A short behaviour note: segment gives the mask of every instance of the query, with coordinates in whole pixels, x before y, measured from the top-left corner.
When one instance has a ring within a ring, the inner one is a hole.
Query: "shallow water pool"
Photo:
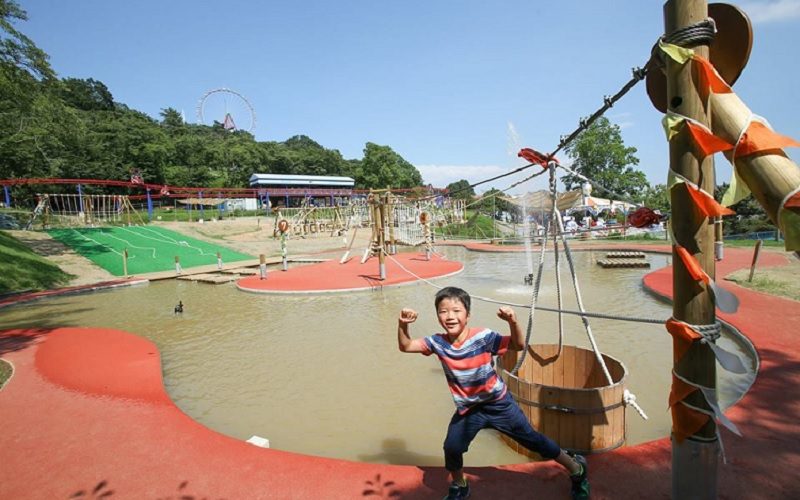
[[[301,453],[371,462],[424,465],[443,465],[441,444],[454,407],[437,359],[398,352],[396,341],[396,317],[402,306],[418,309],[421,318],[412,325],[412,336],[422,336],[438,331],[433,305],[434,287],[423,283],[368,292],[290,296],[251,294],[237,290],[233,284],[209,285],[174,280],[83,295],[65,296],[1,311],[0,329],[34,326],[97,326],[125,330],[151,339],[161,350],[166,391],[183,411],[211,429],[243,440],[255,435],[268,438],[272,447]],[[631,409],[627,410],[627,445],[669,436],[670,418],[667,406],[672,360],[672,340],[662,325],[604,320],[590,320],[600,349],[623,362],[628,370],[628,387],[651,418],[645,422]],[[594,263],[606,252],[574,252],[585,307],[590,311],[626,316],[667,319],[672,307],[648,295],[641,286],[644,269],[602,269]],[[473,253],[453,246],[440,249],[447,257],[465,262],[463,273],[433,282],[440,286],[460,286],[475,295],[527,305],[532,289],[522,283],[530,268],[524,253]],[[528,459],[510,450],[495,434],[484,430],[475,440],[464,462],[471,466],[524,462]],[[498,305],[474,299],[471,326],[488,326],[506,334],[507,326],[495,316]],[[537,310],[532,343],[557,342],[557,314]],[[736,401],[753,376],[732,376],[719,370],[722,405]],[[577,316],[565,316],[566,343],[590,347],[581,322]],[[552,256],[548,256],[539,304],[556,307]],[[565,262],[561,262],[566,309],[577,309]],[[653,269],[667,265],[667,255],[647,255]],[[741,353],[736,342],[726,335],[719,344]],[[185,313],[175,317],[172,307],[181,299]],[[516,307],[518,317],[527,318],[527,309]],[[378,266],[373,259],[364,266]]]

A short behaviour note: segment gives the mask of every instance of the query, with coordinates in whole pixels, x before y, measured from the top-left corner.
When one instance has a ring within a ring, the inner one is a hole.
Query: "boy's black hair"
[[[460,288],[454,287],[446,287],[437,292],[435,299],[435,306],[437,310],[441,301],[445,299],[457,299],[463,304],[468,315],[470,312],[471,302],[471,298],[468,292]]]

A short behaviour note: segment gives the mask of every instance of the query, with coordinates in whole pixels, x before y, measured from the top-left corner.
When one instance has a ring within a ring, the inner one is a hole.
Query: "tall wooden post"
[[[719,447],[716,435],[716,424],[713,418],[692,436],[679,443],[672,435],[672,499],[715,499],[717,495],[717,470]],[[714,224],[695,207],[684,185],[677,185],[671,191],[672,215],[671,219],[675,245],[680,245],[696,258],[709,276],[714,279]],[[709,289],[693,280],[673,246],[673,318],[692,324],[702,325],[715,323],[714,301]],[[667,86],[667,101],[670,110],[708,125],[708,112],[697,90],[697,77],[692,64],[681,65],[667,58],[666,64]],[[669,144],[670,168],[710,193],[714,193],[715,183],[712,154],[699,161],[685,127],[682,132],[673,137]],[[716,367],[713,352],[706,344],[695,342],[680,359],[674,359],[674,371],[685,379],[710,388],[716,387]],[[707,0],[668,0],[664,5],[665,33],[669,34],[679,29],[705,20],[708,15]],[[710,409],[700,391],[696,391],[684,399],[688,403],[699,408]],[[697,55],[709,58],[709,47],[700,45],[693,48]]]
[[[386,204],[384,203],[378,198],[375,212],[378,226],[378,233],[379,271],[380,280],[386,280],[386,267],[385,260],[387,251],[386,246],[385,230],[386,210]]]
[[[392,256],[397,253],[394,226],[394,214],[391,190],[387,189],[384,200],[384,204],[386,208],[387,219],[387,223],[389,231],[389,252]]]
[[[266,264],[266,258],[265,254],[260,254],[259,257],[259,269],[260,279],[262,280],[267,279]]]

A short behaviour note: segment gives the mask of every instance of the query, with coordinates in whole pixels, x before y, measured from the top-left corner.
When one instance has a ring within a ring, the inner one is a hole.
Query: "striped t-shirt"
[[[426,349],[421,353],[425,355],[436,354],[441,363],[459,415],[464,414],[473,406],[479,403],[498,400],[506,394],[506,385],[492,367],[492,355],[503,355],[507,351],[511,337],[502,335],[487,328],[474,328],[469,331],[467,338],[461,344],[451,343],[446,334],[436,334],[423,338]]]

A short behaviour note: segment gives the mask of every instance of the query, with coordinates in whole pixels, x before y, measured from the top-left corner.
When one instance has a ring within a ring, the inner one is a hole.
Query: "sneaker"
[[[590,497],[590,487],[588,479],[588,465],[586,459],[582,455],[569,453],[571,457],[582,467],[580,474],[570,475],[571,483],[571,494],[573,500],[588,500]]]
[[[452,482],[449,488],[448,494],[443,500],[463,500],[469,498],[471,493],[468,480],[465,485],[466,486],[461,486],[455,482]]]

